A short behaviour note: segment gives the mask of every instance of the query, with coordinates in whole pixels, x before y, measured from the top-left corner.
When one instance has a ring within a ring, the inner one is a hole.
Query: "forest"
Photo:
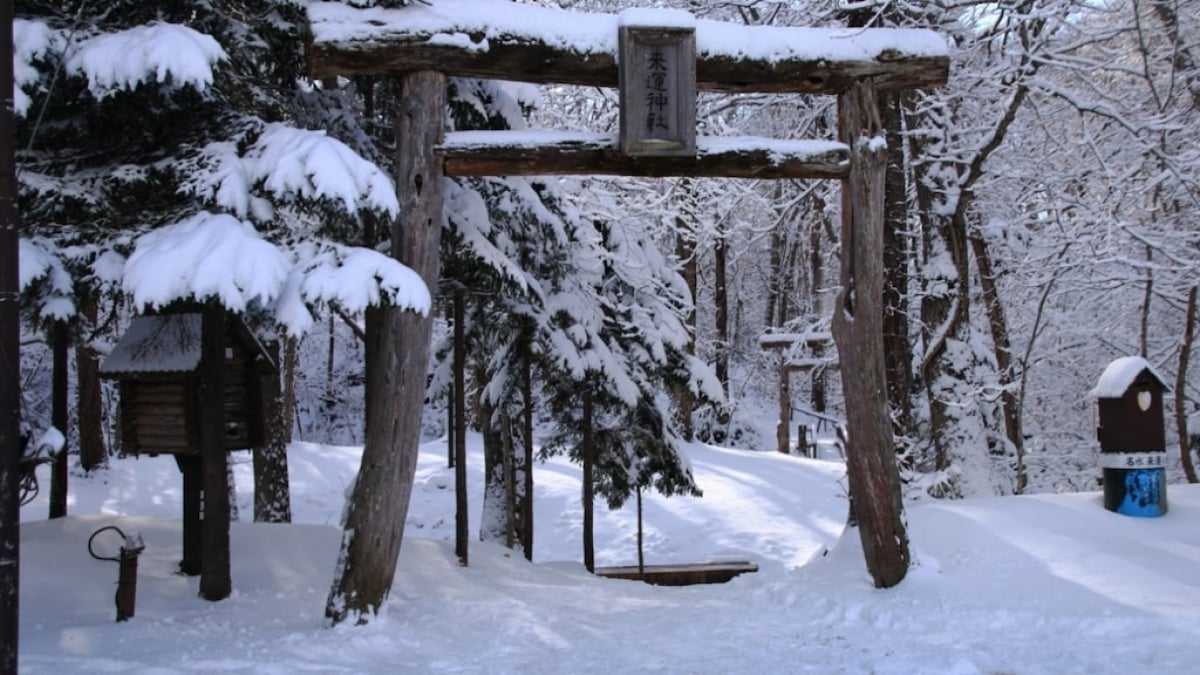
[[[379,344],[385,305],[433,317],[421,435],[459,442],[468,430],[484,437],[487,488],[481,538],[529,551],[534,532],[524,524],[532,461],[560,453],[585,464],[585,488],[618,507],[649,489],[666,495],[699,493],[679,443],[692,439],[749,450],[774,450],[780,374],[799,362],[789,382],[794,424],[845,419],[841,376],[828,334],[839,303],[840,181],[571,176],[446,179],[438,284],[424,295],[417,275],[392,259],[398,112],[406,105],[400,79],[385,74],[313,78],[306,65],[307,6],[283,0],[70,3],[17,0],[14,26],[17,200],[20,215],[21,419],[32,429],[65,428],[68,464],[90,470],[121,454],[116,387],[99,369],[137,313],[209,296],[237,314],[277,357],[279,397],[269,413],[263,472],[281,464],[290,439],[362,446],[373,413],[364,389],[384,375]],[[1167,443],[1170,480],[1195,482],[1200,401],[1194,370],[1200,254],[1200,14],[1184,0],[855,1],[682,0],[654,3],[732,25],[931,29],[948,42],[951,74],[945,87],[893,91],[880,105],[887,146],[883,289],[887,400],[905,501],[1096,490],[1096,405],[1087,393],[1112,359],[1138,354],[1168,378]],[[449,131],[546,129],[610,133],[620,124],[615,89],[451,77],[444,88]],[[833,97],[700,91],[696,127],[704,135],[835,140],[838,108]],[[524,4],[610,14],[644,2],[545,0]],[[286,519],[286,509],[265,496],[262,517]],[[191,252],[183,243],[203,229],[214,241]]]

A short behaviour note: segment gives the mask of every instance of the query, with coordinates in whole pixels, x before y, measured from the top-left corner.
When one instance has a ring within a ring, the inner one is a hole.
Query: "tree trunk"
[[[333,313],[331,312],[328,320],[327,347],[326,369],[324,405],[327,411],[330,415],[339,397],[335,390],[334,379],[334,368],[336,351],[335,332],[335,322]]]
[[[642,489],[640,485],[636,487],[637,530],[637,560],[639,577],[644,579],[645,566],[644,551],[643,512]]]
[[[693,228],[684,218],[676,216],[676,255],[682,266],[682,275],[688,287],[692,306],[686,318],[686,324],[689,330],[687,349],[689,355],[695,355],[696,323],[697,273],[695,235]],[[690,442],[694,437],[694,428],[692,419],[695,406],[694,396],[688,386],[682,385],[676,388],[676,401],[682,439]]]
[[[593,439],[593,405],[590,391],[585,391],[583,395],[582,428],[582,497],[583,523],[582,540],[584,564],[589,573],[595,573],[594,551],[594,498],[593,467],[595,450]]]
[[[99,373],[100,355],[91,344],[95,334],[98,310],[95,297],[86,294],[80,304],[81,336],[77,342],[75,351],[77,391],[76,406],[79,454],[82,468],[89,472],[107,464],[107,449],[103,432],[102,388]]]
[[[289,476],[287,458],[287,430],[290,426],[281,381],[284,374],[279,341],[273,341],[264,345],[273,361],[280,366],[278,370],[261,375],[261,388],[265,423],[264,444],[253,449],[253,469],[255,490],[254,517],[255,522],[291,523]]]
[[[824,275],[821,239],[821,227],[815,222],[810,231],[809,264],[810,282],[813,316],[823,313],[821,290],[824,286]],[[827,377],[825,368],[816,368],[810,372],[810,397],[813,410],[820,413],[825,413],[827,409]],[[819,342],[810,343],[811,356],[818,359],[825,355],[824,346]],[[824,213],[824,201],[820,199],[821,207],[813,210],[817,213]]]
[[[326,605],[326,615],[336,624],[353,615],[358,623],[366,623],[385,601],[392,586],[412,489],[418,455],[432,325],[432,313],[420,314],[395,307],[374,307],[367,311],[366,439],[360,470],[349,501],[335,579]],[[397,118],[396,180],[401,214],[392,229],[392,255],[420,275],[433,296],[437,282],[442,214],[443,176],[434,149],[441,139],[444,125],[445,75],[431,70],[403,75],[401,110]]]
[[[296,424],[295,376],[297,367],[298,338],[287,337],[285,341],[283,364],[283,390],[282,394],[283,400],[283,438],[285,443],[291,443],[293,439],[294,428]]]
[[[766,308],[764,314],[764,325],[768,328],[773,328],[781,325],[781,321],[778,317],[777,307],[782,293],[784,269],[783,264],[783,253],[785,245],[785,237],[786,227],[784,218],[780,218],[771,232],[769,250],[769,271],[770,275],[767,286]],[[782,193],[777,183],[775,190],[775,195],[777,202],[782,202]]]
[[[462,289],[456,289],[453,298],[453,378],[452,401],[450,407],[453,412],[451,434],[453,441],[451,466],[455,468],[455,496],[456,500],[455,521],[456,542],[455,551],[460,565],[467,566],[469,562],[469,500],[467,479],[465,407],[465,361],[466,357],[465,336],[465,303]]]
[[[0,675],[15,675],[18,669],[20,533],[19,460],[21,452],[20,425],[20,379],[19,246],[19,215],[17,209],[18,186],[16,177],[13,99],[14,71],[12,58],[0,59],[0,88],[4,102],[0,107]],[[0,54],[13,54],[13,3],[9,0],[0,0]]]
[[[455,439],[456,415],[456,401],[457,395],[455,387],[452,382],[449,386],[447,394],[446,411],[447,445],[447,468],[452,469],[455,467],[455,451],[456,443]],[[456,364],[451,367],[457,369]]]
[[[504,434],[499,412],[490,402],[484,401],[481,406],[482,416],[481,422],[484,454],[484,488],[479,537],[481,541],[504,544],[509,517],[506,480],[506,467]]]
[[[1185,394],[1190,357],[1194,342],[1197,313],[1197,297],[1200,287],[1192,286],[1187,296],[1185,325],[1180,350],[1175,390],[1175,415],[1180,448],[1181,462],[1188,483],[1198,483],[1197,475],[1192,456],[1191,439],[1187,423],[1188,413],[1186,409],[1187,398]],[[1192,429],[1191,433],[1200,433],[1200,430]]]
[[[516,472],[514,453],[515,448],[511,416],[506,411],[501,418],[501,435],[503,455],[505,507],[505,530],[504,539],[506,548],[513,548],[517,542],[517,501],[515,476]]]
[[[199,596],[210,601],[219,601],[229,596],[232,589],[230,570],[230,509],[225,441],[224,377],[225,361],[225,309],[211,299],[203,307],[201,335],[200,394],[200,448],[203,490],[201,532],[202,553],[200,563]]]
[[[891,410],[893,434],[898,443],[897,454],[904,461],[911,461],[911,455],[906,451],[913,424],[911,399],[913,388],[912,365],[913,355],[909,332],[908,301],[909,267],[911,256],[908,233],[907,175],[904,163],[900,93],[890,93],[881,97],[889,151],[885,182],[885,223],[883,237],[884,286],[883,291],[883,336],[888,398]]]
[[[64,321],[55,321],[52,328],[52,401],[51,424],[63,434],[64,439],[69,439],[68,388],[69,358],[69,325]],[[65,517],[67,513],[68,469],[68,445],[63,447],[53,462],[51,468],[51,482],[49,500],[49,518]]]
[[[723,232],[718,232],[714,246],[714,296],[717,345],[716,354],[715,373],[724,393],[728,396],[729,388],[729,360],[730,348],[729,325],[729,307],[727,277],[727,242]]]
[[[839,137],[852,148],[851,175],[842,185],[842,293],[833,316],[833,334],[840,353],[848,429],[846,455],[851,497],[868,570],[878,588],[896,586],[905,577],[909,564],[908,538],[906,530],[887,399],[882,327],[884,183],[887,155],[874,139],[882,133],[873,85],[863,80],[839,97]]]
[[[786,353],[781,358],[779,366],[779,385],[778,400],[779,408],[776,432],[777,451],[784,454],[790,454],[790,433],[792,407],[790,389],[790,373],[786,361]]]
[[[533,428],[534,406],[532,387],[532,362],[527,358],[522,365],[521,391],[523,403],[522,426],[522,436],[524,456],[523,489],[521,515],[521,543],[527,560],[533,561],[534,529],[534,451]]]
[[[1011,447],[1015,460],[1014,493],[1020,494],[1026,489],[1027,479],[1024,462],[1025,453],[1022,419],[1016,376],[1006,312],[1000,300],[996,282],[996,273],[983,234],[974,229],[969,237],[979,275],[983,301],[987,312],[1000,384],[1000,398],[1006,437]]]
[[[1142,305],[1140,315],[1139,342],[1139,355],[1145,358],[1148,354],[1149,328],[1154,289],[1153,264],[1153,248],[1148,244],[1145,248],[1146,265],[1145,270],[1145,279]],[[1156,202],[1158,201],[1156,190]]]

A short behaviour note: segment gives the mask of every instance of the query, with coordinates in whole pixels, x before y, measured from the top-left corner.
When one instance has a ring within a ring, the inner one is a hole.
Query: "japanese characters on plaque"
[[[695,41],[693,28],[621,26],[619,30],[620,68],[620,149],[623,154],[638,156],[691,156],[695,154]]]
[[[1101,453],[1099,457],[1101,468],[1124,469],[1143,469],[1164,468],[1167,463],[1166,453],[1161,451],[1149,451],[1147,452],[1112,453]]]

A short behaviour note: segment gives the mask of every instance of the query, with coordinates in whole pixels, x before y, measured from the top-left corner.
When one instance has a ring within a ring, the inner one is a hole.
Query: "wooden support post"
[[[373,307],[367,310],[366,438],[360,469],[348,506],[339,561],[340,572],[331,589],[325,613],[335,624],[353,615],[360,624],[369,621],[387,597],[393,581],[415,474],[432,330],[432,313],[420,314],[395,307]],[[435,149],[443,136],[446,80],[443,72],[422,71],[403,75],[401,108],[396,121],[396,180],[401,214],[392,227],[392,256],[418,273],[435,296],[438,277],[444,176]]]
[[[232,589],[230,566],[230,510],[225,439],[225,404],[224,400],[225,360],[225,310],[213,299],[204,304],[201,326],[201,363],[199,369],[200,385],[200,454],[203,478],[203,512],[201,526],[202,553],[200,563],[199,595],[206,600],[217,601],[229,596]]]
[[[790,372],[785,358],[783,358],[780,365],[779,376],[779,417],[777,425],[777,448],[779,453],[789,454],[790,448],[791,405],[790,390]]]
[[[846,452],[852,507],[856,514],[868,570],[878,588],[893,587],[905,577],[909,564],[908,539],[904,522],[899,478],[893,447],[886,383],[882,327],[884,181],[887,155],[874,84],[864,79],[839,97],[839,138],[851,147],[851,172],[842,189],[841,279],[842,293],[833,315],[832,330],[841,361],[848,434]]]
[[[68,426],[69,418],[67,407],[69,382],[68,377],[68,348],[70,340],[69,325],[64,321],[55,321],[51,330],[52,334],[52,425],[62,433],[65,440],[70,437]],[[68,448],[64,445],[55,458],[51,470],[51,485],[49,503],[49,518],[67,517],[68,475]]]
[[[453,439],[452,456],[455,473],[455,491],[456,505],[455,518],[456,528],[455,549],[460,565],[467,566],[469,562],[469,498],[467,476],[465,406],[465,302],[464,293],[461,288],[456,288],[453,295],[453,388],[450,407],[455,411],[451,433]]]
[[[201,542],[202,474],[201,461],[198,455],[174,454],[175,459],[182,475],[182,557],[179,570],[185,575],[194,576],[200,574]]]

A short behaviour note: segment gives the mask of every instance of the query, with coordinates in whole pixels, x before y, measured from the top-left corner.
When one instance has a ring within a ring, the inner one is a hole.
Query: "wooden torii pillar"
[[[605,87],[618,86],[617,17],[526,5],[507,5],[502,15],[476,16],[453,3],[420,4],[398,9],[355,9],[335,2],[309,5],[308,57],[311,77],[395,74],[404,76],[406,104],[397,122],[400,138],[398,184],[403,211],[393,235],[393,255],[417,270],[431,287],[436,285],[441,176],[592,174],[597,175],[843,179],[842,300],[834,315],[833,333],[842,361],[849,431],[848,470],[869,570],[878,586],[891,586],[903,578],[909,560],[889,427],[882,356],[881,305],[884,143],[875,100],[875,90],[941,86],[948,79],[949,55],[944,40],[931,31],[910,29],[856,29],[851,35],[835,29],[724,26],[725,31],[745,31],[743,45],[766,41],[781,47],[770,59],[754,59],[696,35],[696,89],[723,92],[805,93],[839,96],[839,141],[696,139],[695,155],[647,158],[624,155],[612,134],[553,133],[533,142],[531,132],[460,132],[441,142],[444,75]],[[423,381],[429,346],[429,318],[380,308],[372,311],[390,327],[368,337],[368,355],[385,354],[384,368],[370,370],[367,378],[388,378],[383,400],[368,401],[368,429],[363,474],[387,474],[389,483],[372,477],[356,487],[355,502],[377,498],[370,513],[351,513],[345,529],[394,563],[411,488],[422,403],[420,386],[401,386]],[[538,33],[538,26],[566,24],[576,27],[577,44],[567,45]],[[331,608],[339,592],[346,596],[392,582],[387,579],[357,579],[331,592]],[[376,437],[371,426],[399,415],[391,430]],[[388,492],[399,481],[408,487]]]
[[[759,346],[766,350],[782,353],[779,369],[779,392],[778,396],[779,412],[776,431],[777,451],[784,454],[790,454],[792,413],[790,386],[791,374],[795,372],[809,372],[818,368],[839,368],[838,360],[829,358],[788,359],[785,351],[800,343],[810,346],[826,344],[832,340],[832,334],[827,332],[809,332],[800,334],[784,333],[768,333],[759,338]]]

